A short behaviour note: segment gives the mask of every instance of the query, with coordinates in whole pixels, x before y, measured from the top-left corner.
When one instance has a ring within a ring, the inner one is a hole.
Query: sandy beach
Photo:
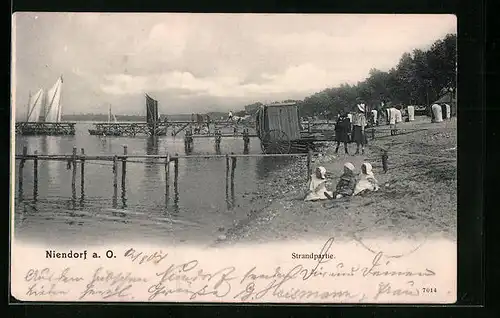
[[[341,146],[337,156],[334,151],[336,146],[332,143],[326,143],[321,148],[320,154],[314,158],[313,169],[321,165],[327,169],[332,184],[336,184],[345,162],[352,162],[356,168],[356,173],[360,173],[361,164],[366,160],[372,164],[375,175],[381,186],[380,191],[360,196],[320,202],[303,202],[307,186],[305,158],[298,159],[283,168],[270,172],[272,178],[255,201],[247,219],[221,232],[221,237],[215,244],[233,244],[239,242],[263,242],[324,237],[334,237],[341,240],[366,239],[378,237],[419,239],[433,237],[439,237],[456,240],[457,181],[456,151],[457,143],[456,118],[438,123],[431,123],[429,117],[417,117],[414,122],[406,122],[398,124],[399,132],[398,136],[391,136],[386,125],[378,126],[374,141],[369,133],[368,145],[364,155],[345,155]],[[389,149],[388,172],[383,172],[381,160],[381,149]],[[350,144],[350,153],[355,153],[355,144]]]

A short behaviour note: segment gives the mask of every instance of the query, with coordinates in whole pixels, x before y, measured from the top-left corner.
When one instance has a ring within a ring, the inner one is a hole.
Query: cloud
[[[355,83],[365,78],[371,68],[386,70],[396,65],[402,53],[418,48],[425,48],[449,32],[456,32],[456,17],[447,15],[369,15],[223,14],[53,13],[15,13],[16,45],[16,105],[25,105],[29,92],[41,87],[50,87],[60,74],[64,74],[63,99],[68,113],[87,112],[104,103],[115,103],[116,112],[135,112],[145,92],[155,93],[160,102],[169,105],[169,112],[188,112],[206,107],[233,108],[257,101],[305,97],[310,94],[343,83]]]
[[[159,92],[167,90],[182,90],[191,94],[208,95],[219,97],[236,97],[255,96],[262,97],[263,95],[280,93],[309,94],[315,92],[318,88],[331,86],[336,80],[336,75],[326,71],[310,63],[289,67],[285,72],[278,74],[262,73],[263,82],[243,83],[239,77],[221,76],[216,76],[199,78],[188,72],[172,72],[147,76],[135,76],[123,74],[115,74],[106,76],[107,83],[100,87],[105,93],[117,95],[132,95],[147,92]]]
[[[225,96],[225,90],[236,86],[238,82],[238,78],[222,77],[195,78],[191,73],[176,71],[162,74],[156,74],[149,76],[137,76],[122,74],[113,74],[105,77],[109,84],[102,85],[102,90],[107,93],[119,95],[140,94],[149,91],[155,92],[172,89],[180,89],[190,91],[194,93],[207,93],[216,96]]]

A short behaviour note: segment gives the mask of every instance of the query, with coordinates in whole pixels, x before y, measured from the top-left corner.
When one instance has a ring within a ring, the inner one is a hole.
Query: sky
[[[144,115],[145,111],[145,93],[158,100],[159,112],[165,114],[237,110],[250,103],[278,101],[288,99],[302,99],[316,92],[345,83],[354,84],[365,79],[372,68],[386,71],[397,64],[402,54],[417,48],[426,50],[434,42],[449,33],[456,33],[457,23],[454,15],[431,15],[275,14],[114,13],[70,13],[18,12],[13,15],[12,75],[13,99],[17,117],[25,114],[29,96],[41,88],[48,89],[63,75],[62,101],[64,114],[93,113],[106,113],[110,103],[114,114]]]

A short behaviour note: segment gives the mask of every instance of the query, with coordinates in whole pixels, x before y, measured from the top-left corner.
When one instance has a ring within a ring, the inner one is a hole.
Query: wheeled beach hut
[[[330,133],[312,133],[308,130],[304,130],[302,126],[301,127],[298,105],[294,102],[278,103],[264,105],[259,108],[256,114],[256,121],[255,119],[257,137],[260,139],[261,148],[264,153],[279,153],[284,154],[294,152],[299,152],[306,151],[316,141],[330,141],[334,139],[333,131]]]

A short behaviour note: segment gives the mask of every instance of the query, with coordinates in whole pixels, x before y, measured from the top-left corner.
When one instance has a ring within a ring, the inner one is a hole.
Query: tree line
[[[376,69],[371,69],[367,78],[355,85],[343,84],[338,87],[325,89],[297,102],[302,116],[325,115],[335,115],[341,110],[351,111],[355,106],[357,97],[361,98],[371,108],[377,108],[383,103],[387,105],[423,105],[427,106],[439,98],[447,91],[456,92],[456,67],[457,39],[455,34],[448,34],[442,39],[438,40],[427,50],[416,49],[411,52],[404,53],[401,57],[398,64],[387,72]]]

